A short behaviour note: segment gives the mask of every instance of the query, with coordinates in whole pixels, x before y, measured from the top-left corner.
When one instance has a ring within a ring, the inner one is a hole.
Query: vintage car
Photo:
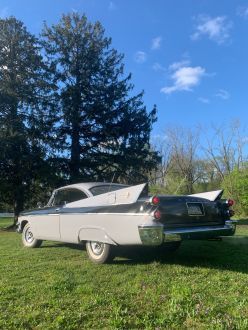
[[[229,219],[234,213],[231,207],[234,201],[221,199],[223,190],[185,196],[148,196],[147,184],[129,186],[112,183],[80,183],[63,187],[55,190],[46,206],[32,211],[23,212],[18,219],[18,232],[22,233],[22,239],[24,246],[32,248],[40,246],[43,240],[50,240],[71,243],[86,243],[86,249],[89,257],[93,262],[100,263],[111,261],[114,257],[115,247],[131,245],[158,246],[165,247],[169,245],[175,249],[180,245],[181,240],[188,239],[206,239],[235,234],[236,222]]]

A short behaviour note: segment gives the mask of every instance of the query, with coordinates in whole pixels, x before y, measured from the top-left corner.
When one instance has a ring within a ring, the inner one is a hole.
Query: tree
[[[27,31],[23,23],[12,17],[5,19],[0,19],[0,170],[1,174],[0,179],[0,197],[1,201],[12,204],[14,211],[16,217],[24,206],[25,197],[30,191],[32,184],[39,179],[39,172],[46,170],[46,165],[44,161],[45,155],[44,145],[49,135],[49,128],[47,124],[49,115],[48,110],[51,107],[47,97],[51,88],[48,82],[47,72],[40,53],[40,49],[37,39]]]
[[[142,100],[143,93],[132,95],[133,86],[130,82],[131,75],[124,77],[123,55],[118,54],[116,50],[111,48],[111,39],[104,36],[104,29],[98,21],[94,24],[88,22],[86,16],[75,13],[63,16],[59,23],[50,27],[45,25],[43,32],[43,43],[50,65],[54,70],[54,79],[59,87],[59,98],[58,107],[60,107],[61,115],[58,119],[56,136],[61,150],[56,156],[63,160],[65,174],[72,183],[81,180],[111,180],[115,174],[114,179],[124,182],[138,182],[146,178],[146,173],[156,166],[158,158],[156,152],[151,151],[149,141],[152,125],[156,119],[156,107],[148,114]]]
[[[246,160],[245,157],[245,149],[247,145],[247,141],[242,134],[242,127],[238,121],[235,121],[228,127],[223,126],[219,127],[212,127],[213,133],[214,133],[210,141],[209,138],[207,142],[207,147],[204,147],[205,152],[206,156],[210,161],[220,177],[223,180],[225,176],[231,173],[235,167],[238,171],[242,167]]]
[[[167,130],[167,135],[169,140],[171,144],[171,164],[170,162],[171,171],[178,174],[182,179],[184,183],[185,189],[184,193],[191,194],[193,193],[193,187],[194,183],[198,180],[199,176],[197,172],[197,158],[196,153],[198,145],[199,137],[199,133],[192,130],[187,130],[180,127],[176,127]]]
[[[171,142],[166,135],[164,136],[159,136],[155,137],[152,141],[153,148],[157,151],[160,157],[160,161],[157,167],[151,173],[149,179],[150,184],[154,185],[158,184],[161,187],[165,187],[167,183],[168,175],[171,166],[172,147]]]
[[[245,163],[242,168],[236,168],[230,173],[225,176],[223,181],[222,183],[222,187],[225,191],[225,196],[228,198],[232,197],[235,201],[235,203],[234,207],[236,212],[241,216],[241,215],[246,216],[248,215],[248,163]]]
[[[174,126],[176,127],[167,127],[164,137],[159,137],[154,142],[161,158],[161,160],[156,171],[151,178],[152,183],[155,184],[152,190],[154,192],[172,194],[191,194],[195,191],[196,182],[203,180],[202,164],[197,154],[197,149],[199,145],[199,134],[198,130],[188,129]]]

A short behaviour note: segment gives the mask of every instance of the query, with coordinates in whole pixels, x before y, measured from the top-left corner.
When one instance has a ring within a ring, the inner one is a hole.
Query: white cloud
[[[9,7],[2,7],[4,8],[0,9],[0,18],[7,18],[5,17],[9,16]]]
[[[152,50],[156,50],[160,48],[161,47],[162,37],[159,36],[157,37],[153,39],[152,38],[152,43],[151,48]]]
[[[224,100],[226,100],[230,98],[230,94],[228,93],[229,92],[223,89],[219,89],[217,93],[216,92],[215,96],[220,98]]]
[[[203,67],[199,66],[194,67],[190,66],[188,61],[182,61],[180,62],[176,62],[171,65],[170,64],[169,70],[172,71],[170,77],[173,82],[174,83],[170,86],[166,86],[161,89],[161,92],[166,94],[170,94],[177,91],[192,91],[194,86],[195,87],[200,83],[201,79],[206,73],[205,69]]]
[[[163,71],[164,72],[168,70],[160,64],[161,63],[155,62],[152,67],[154,71],[158,71],[157,72],[159,71]]]
[[[224,16],[219,16],[212,18],[208,16],[199,15],[197,18],[198,24],[197,24],[195,33],[192,34],[191,37],[192,40],[197,40],[205,36],[209,38],[209,39],[218,43],[218,44],[222,44],[227,41],[230,37],[230,36],[229,32],[232,26],[232,23]]]
[[[145,62],[147,58],[147,56],[145,52],[143,51],[137,51],[135,54],[134,58],[135,62],[141,64]]]
[[[181,61],[172,63],[169,67],[169,70],[174,71],[172,70],[176,70],[182,67],[190,65],[190,61],[188,60],[183,60]]]
[[[248,19],[248,6],[244,7],[238,7],[237,10],[237,15],[246,19]]]
[[[207,104],[211,103],[209,102],[211,101],[207,98],[203,97],[199,97],[198,100],[199,101],[202,103]]]

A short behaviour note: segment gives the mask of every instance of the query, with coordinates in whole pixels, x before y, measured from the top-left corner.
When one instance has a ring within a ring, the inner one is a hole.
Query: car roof
[[[127,186],[127,185],[115,183],[103,182],[86,182],[82,183],[78,183],[65,186],[61,187],[55,190],[59,190],[67,188],[76,188],[82,190],[88,190],[92,188],[93,187],[99,186],[110,185]]]

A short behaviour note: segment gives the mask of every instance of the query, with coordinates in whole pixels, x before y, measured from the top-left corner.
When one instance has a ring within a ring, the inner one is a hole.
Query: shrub
[[[236,169],[232,171],[229,175],[226,175],[222,183],[222,187],[225,191],[225,197],[230,197],[234,199],[236,203],[234,208],[235,208],[236,213],[241,216],[247,216],[248,214],[248,164],[246,167],[241,170],[240,169]]]

